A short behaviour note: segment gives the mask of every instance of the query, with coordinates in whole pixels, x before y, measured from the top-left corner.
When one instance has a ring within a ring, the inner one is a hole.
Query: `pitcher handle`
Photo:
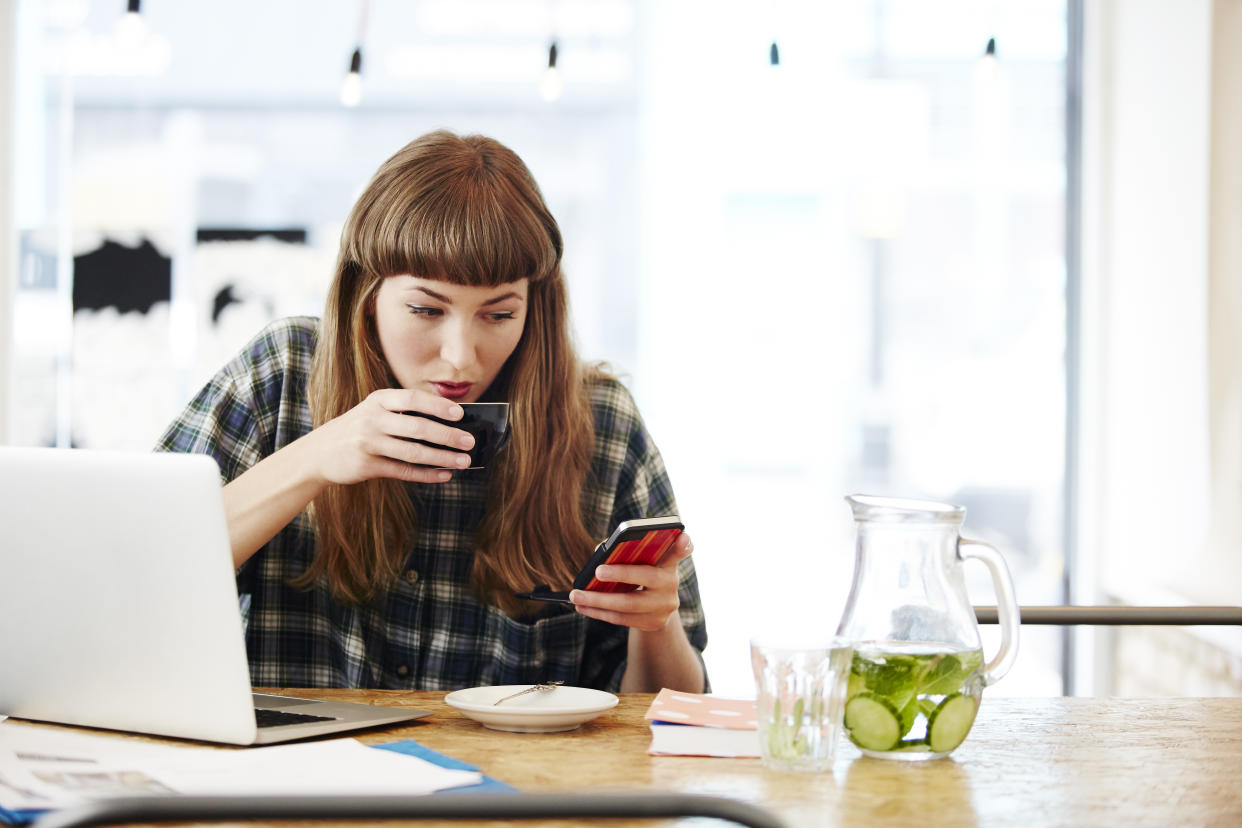
[[[1020,618],[1015,592],[1009,571],[1004,559],[995,547],[983,541],[958,537],[958,554],[962,559],[974,558],[986,564],[991,573],[996,595],[1001,632],[1000,647],[994,658],[983,667],[982,676],[985,686],[993,684],[998,681],[1008,672],[1016,658],[1017,652]]]

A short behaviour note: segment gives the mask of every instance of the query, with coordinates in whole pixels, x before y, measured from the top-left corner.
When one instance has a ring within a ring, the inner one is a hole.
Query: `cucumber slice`
[[[964,740],[972,725],[977,711],[977,701],[972,697],[956,693],[946,697],[929,716],[928,727],[928,742],[933,753],[946,753],[953,750]]]
[[[899,713],[886,698],[865,691],[849,700],[845,706],[844,723],[851,739],[858,747],[868,750],[887,751],[896,746],[902,734]]]

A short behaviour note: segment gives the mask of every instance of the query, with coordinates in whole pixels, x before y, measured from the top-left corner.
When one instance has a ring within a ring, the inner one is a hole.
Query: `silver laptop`
[[[252,693],[218,469],[213,459],[203,455],[130,453],[0,446],[0,715],[241,745],[272,743],[416,719],[430,712]]]

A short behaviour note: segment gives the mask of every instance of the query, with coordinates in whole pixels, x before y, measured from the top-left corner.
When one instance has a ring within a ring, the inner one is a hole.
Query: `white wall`
[[[9,375],[13,297],[15,286],[16,257],[12,202],[13,184],[13,157],[14,111],[16,63],[16,2],[0,3],[0,446],[7,442],[9,402]]]
[[[1087,348],[1094,353],[1092,372],[1084,376],[1084,403],[1095,408],[1082,440],[1084,461],[1094,466],[1092,502],[1083,511],[1095,521],[1083,548],[1099,550],[1100,587],[1108,592],[1165,580],[1172,559],[1204,543],[1208,510],[1206,334],[1210,121],[1210,0],[1171,4],[1158,0],[1098,3],[1086,47],[1102,53],[1087,86],[1085,105],[1091,116],[1084,173],[1087,185],[1084,283],[1093,296],[1084,319]]]
[[[1084,353],[1082,401],[1082,562],[1080,601],[1121,600],[1130,603],[1242,604],[1239,506],[1242,489],[1242,395],[1241,390],[1242,251],[1237,237],[1242,211],[1239,166],[1242,161],[1242,4],[1237,0],[1102,0],[1086,4],[1084,122]],[[1203,634],[1242,652],[1233,630],[1209,630]],[[1109,676],[1096,673],[1103,691]]]
[[[1238,585],[1242,585],[1242,367],[1242,0],[1215,0],[1213,12],[1212,77],[1212,165],[1209,262],[1211,282],[1210,360],[1213,517],[1209,551],[1212,564],[1209,581],[1219,578],[1234,587],[1227,591],[1238,601]],[[1206,597],[1217,594],[1214,588]]]

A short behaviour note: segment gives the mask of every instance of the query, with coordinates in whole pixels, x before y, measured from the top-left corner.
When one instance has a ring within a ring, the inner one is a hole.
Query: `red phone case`
[[[621,582],[602,582],[593,577],[597,567],[604,564],[641,564],[658,565],[685,527],[676,515],[627,521],[619,525],[612,536],[597,546],[590,559],[574,579],[572,589],[612,592],[625,592],[637,589],[637,585]],[[569,591],[554,591],[546,584],[540,584],[529,592],[516,592],[516,596],[524,599],[569,604]]]
[[[680,528],[646,529],[639,538],[622,540],[615,545],[610,554],[601,549],[596,554],[604,559],[597,561],[595,555],[583,570],[590,575],[586,585],[580,587],[575,582],[575,588],[598,591],[611,592],[632,591],[637,588],[634,584],[619,582],[603,582],[594,577],[595,567],[605,564],[643,564],[658,565],[683,530]]]

